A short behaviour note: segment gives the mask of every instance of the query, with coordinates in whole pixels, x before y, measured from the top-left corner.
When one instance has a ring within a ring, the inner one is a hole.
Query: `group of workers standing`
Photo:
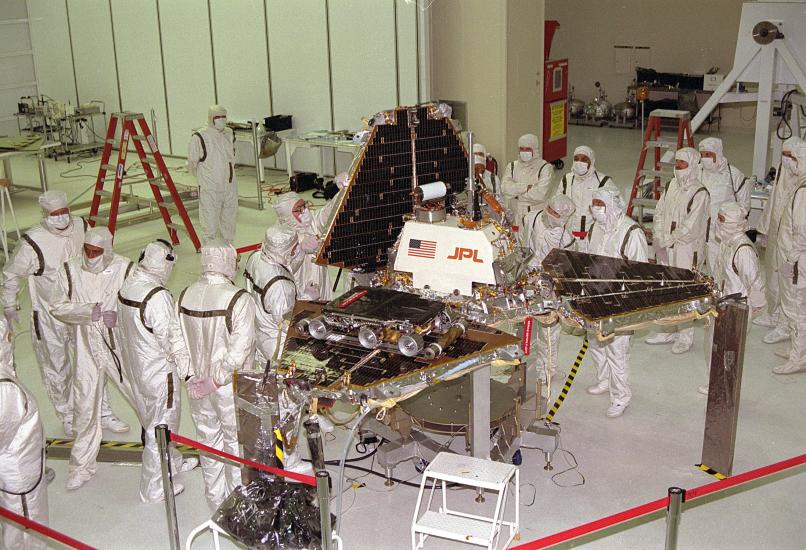
[[[696,148],[687,147],[676,150],[674,174],[654,211],[652,256],[643,230],[626,212],[626,204],[612,179],[597,169],[594,151],[585,145],[574,149],[572,169],[555,183],[553,166],[541,158],[537,137],[528,133],[518,140],[518,158],[504,166],[500,180],[488,170],[485,146],[476,143],[473,153],[477,176],[507,204],[523,245],[532,249],[532,265],[537,267],[553,248],[566,248],[634,261],[655,261],[662,265],[698,270],[711,276],[724,295],[738,294],[745,298],[754,315],[766,307],[768,311],[751,322],[771,329],[762,339],[768,344],[791,340],[790,352],[780,356],[786,361],[771,371],[779,376],[806,371],[806,184],[806,143],[795,136],[784,142],[782,161],[758,228],[759,241],[766,249],[763,271],[754,243],[747,236],[752,184],[725,156],[720,138],[704,138]],[[629,364],[632,333],[618,333],[605,342],[590,338],[590,350],[597,372],[597,383],[587,389],[591,395],[610,394],[607,417],[620,417],[630,403]],[[551,325],[538,324],[537,362],[544,377],[554,376],[561,332],[560,324],[554,318]],[[689,323],[672,332],[658,332],[644,340],[649,344],[671,344],[673,354],[687,353],[693,347],[694,327]],[[705,346],[706,362],[710,363],[712,325],[707,325]],[[707,383],[697,390],[707,395]]]
[[[237,455],[236,414],[231,380],[234,370],[252,370],[277,358],[283,328],[296,300],[330,299],[332,293],[327,269],[312,263],[325,225],[336,200],[313,212],[296,192],[281,194],[273,204],[278,222],[267,230],[260,250],[252,254],[246,262],[242,288],[234,284],[239,270],[237,253],[231,242],[234,235],[237,189],[227,188],[204,189],[223,174],[234,177],[226,168],[232,144],[221,121],[224,111],[215,105],[210,111],[208,129],[194,135],[191,145],[207,152],[188,160],[199,179],[203,206],[200,213],[202,223],[201,276],[176,297],[167,288],[178,255],[171,243],[160,238],[146,245],[135,263],[113,251],[113,238],[107,227],[88,228],[83,220],[70,214],[66,193],[51,190],[38,197],[43,213],[41,223],[25,233],[3,270],[3,317],[0,321],[0,480],[0,505],[36,521],[48,523],[43,430],[35,400],[16,378],[11,334],[19,320],[19,292],[26,281],[31,301],[31,338],[45,387],[66,435],[75,438],[70,457],[66,489],[77,490],[95,475],[103,429],[123,433],[130,428],[112,413],[106,395],[107,379],[112,380],[133,408],[142,427],[143,450],[140,498],[144,503],[164,500],[154,427],[165,423],[172,432],[179,428],[182,382],[187,386],[191,413],[201,443]],[[200,462],[208,504],[214,510],[240,482],[239,468],[203,457]],[[9,525],[1,525],[2,548],[44,548],[40,540]],[[187,459],[171,448],[174,472],[187,472],[200,464],[196,458]],[[184,490],[180,482],[173,485],[177,494]]]
[[[47,522],[43,433],[35,400],[16,378],[11,334],[18,317],[20,288],[26,280],[31,301],[31,339],[47,393],[67,436],[75,436],[66,488],[75,491],[94,476],[103,429],[123,433],[130,428],[112,413],[106,394],[106,380],[111,378],[133,408],[143,429],[144,447],[139,499],[151,503],[164,499],[154,429],[161,423],[176,431],[180,416],[180,385],[185,382],[200,442],[237,455],[236,415],[231,381],[233,372],[276,361],[283,342],[283,325],[297,300],[328,300],[333,295],[327,269],[312,262],[337,199],[313,212],[296,192],[281,194],[274,203],[278,223],[267,230],[261,248],[245,261],[243,288],[234,284],[239,269],[234,240],[237,210],[234,139],[226,124],[226,109],[213,105],[208,114],[208,127],[192,135],[187,162],[200,184],[201,276],[175,298],[167,287],[178,256],[171,243],[160,239],[147,244],[135,263],[113,251],[112,234],[104,227],[88,228],[83,220],[70,214],[66,193],[51,190],[38,197],[43,215],[40,224],[25,233],[3,270],[2,298],[5,316],[0,321],[0,470],[2,477],[1,505],[42,522]],[[806,143],[796,138],[785,141],[782,163],[758,232],[767,248],[764,276],[753,244],[746,235],[751,183],[725,159],[720,139],[707,138],[696,148],[682,148],[675,153],[675,175],[656,207],[654,226],[654,258],[660,264],[707,271],[726,294],[742,294],[755,313],[766,305],[767,312],[752,322],[771,328],[763,341],[771,343],[792,339],[786,362],[772,371],[780,376],[806,370],[806,273],[802,273],[806,246]],[[532,250],[534,267],[554,248],[568,248],[627,260],[646,261],[651,257],[644,232],[626,213],[626,204],[612,179],[597,169],[594,151],[585,145],[575,149],[572,170],[554,184],[554,167],[541,158],[536,135],[521,136],[517,159],[503,167],[501,178],[487,170],[485,148],[477,143],[473,151],[477,177],[509,206],[523,244]],[[598,380],[587,393],[610,395],[607,417],[620,417],[630,402],[629,366],[631,334],[618,334],[606,341],[590,340]],[[201,466],[208,503],[215,510],[240,481],[239,469],[203,456]],[[556,321],[538,329],[537,361],[545,377],[554,375],[562,328]],[[693,327],[682,327],[674,333],[659,333],[647,339],[648,344],[672,344],[672,353],[684,353],[692,349]],[[7,526],[2,529],[2,548],[37,547],[31,535]],[[172,449],[174,472],[187,472],[199,464]],[[340,174],[336,182],[343,190],[348,180]]]

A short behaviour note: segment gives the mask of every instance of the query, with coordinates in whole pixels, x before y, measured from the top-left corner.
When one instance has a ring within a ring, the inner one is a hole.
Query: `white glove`
[[[320,241],[315,237],[310,235],[306,235],[300,242],[300,246],[303,252],[308,253],[312,253],[317,251],[319,247]]]
[[[655,255],[657,263],[663,265],[669,265],[669,259],[668,248],[657,246],[655,248]]]
[[[303,293],[303,294],[308,300],[315,301],[320,299],[321,295],[319,287],[316,283],[308,283]]]
[[[342,190],[346,187],[349,182],[349,176],[347,172],[342,172],[335,176],[334,181],[339,189]]]
[[[211,377],[201,378],[202,379],[196,378],[192,379],[188,384],[188,394],[191,399],[198,400],[216,391],[218,387]]]
[[[108,328],[115,328],[117,321],[117,312],[114,310],[106,310],[108,311],[103,311],[101,315],[103,320],[104,325]]]
[[[101,308],[99,303],[96,303],[93,308],[91,314],[91,320],[94,322],[100,321],[102,317],[102,313]]]
[[[19,316],[16,307],[12,306],[4,308],[4,315],[7,321],[10,326],[14,323],[19,323]]]

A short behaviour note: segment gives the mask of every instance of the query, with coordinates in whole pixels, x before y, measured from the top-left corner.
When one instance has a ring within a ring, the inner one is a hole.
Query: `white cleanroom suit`
[[[593,204],[590,209],[594,222],[590,232],[589,243],[589,253],[628,260],[645,262],[649,259],[645,234],[638,224],[625,214],[626,208],[618,190],[613,188],[601,188],[593,191],[592,199],[603,202],[604,206]],[[609,392],[611,402],[606,414],[610,418],[621,416],[630,402],[632,395],[629,382],[629,366],[631,346],[631,334],[617,334],[613,338],[603,342],[594,336],[590,338],[590,350],[597,372],[598,383],[587,390],[594,395]]]
[[[781,309],[789,323],[791,338],[791,349],[786,363],[773,369],[774,374],[791,374],[806,371],[806,143],[802,142],[792,147],[797,164],[797,173],[801,183],[793,192],[783,210],[777,237],[777,259]]]
[[[296,299],[296,288],[293,277],[288,266],[288,259],[294,256],[294,250],[298,245],[297,236],[289,227],[273,226],[267,230],[260,250],[252,254],[247,261],[244,273],[244,285],[255,301],[257,313],[255,327],[256,361],[258,365],[267,366],[268,362],[278,360],[281,354],[286,332],[284,324],[292,312]]]
[[[574,151],[574,158],[581,156],[587,157],[591,161],[574,160],[571,172],[564,174],[557,188],[556,194],[562,194],[571,197],[577,209],[569,224],[570,229],[582,239],[577,243],[579,247],[584,245],[584,239],[593,222],[589,208],[594,190],[606,187],[616,188],[611,178],[597,170],[595,166],[596,160],[594,152],[589,146],[578,146]]]
[[[175,263],[176,257],[172,245],[162,240],[147,244],[138,263],[119,291],[117,309],[122,348],[121,359],[124,377],[130,381],[132,402],[145,434],[140,487],[140,498],[144,503],[164,500],[160,458],[155,436],[156,425],[166,424],[171,432],[176,432],[179,428],[181,405],[180,385],[189,375],[189,357],[181,331],[172,295],[165,286]],[[198,465],[197,459],[182,460],[181,454],[171,445],[174,471],[186,471]],[[175,493],[181,492],[182,485],[174,484]]]
[[[521,225],[525,216],[530,212],[542,209],[550,191],[554,169],[552,165],[541,158],[538,137],[532,134],[525,134],[518,139],[519,155],[518,159],[509,163],[503,171],[501,186],[503,196],[507,199],[507,207],[513,212],[513,224]]]
[[[293,230],[297,235],[299,242],[299,250],[290,265],[299,294],[299,299],[312,300],[330,300],[332,296],[332,287],[327,267],[315,264],[317,252],[327,232],[330,218],[333,211],[339,204],[341,195],[344,191],[340,191],[338,195],[317,210],[313,211],[307,207],[301,196],[294,192],[290,192],[280,195],[274,205],[279,223]]]
[[[700,269],[705,261],[705,246],[709,236],[710,200],[708,191],[699,179],[700,165],[700,155],[696,149],[685,147],[675,152],[675,160],[687,164],[686,168],[675,168],[675,175],[657,204],[653,222],[653,245],[656,251],[656,256],[659,264],[689,269]],[[682,329],[675,333],[658,333],[646,339],[646,343],[653,344],[674,343],[672,353],[684,353],[692,348],[693,342],[693,327]]]
[[[47,482],[45,478],[45,438],[37,404],[33,396],[17,379],[14,365],[10,325],[5,319],[0,319],[0,506],[41,524],[48,525]],[[0,524],[0,548],[7,550],[43,550],[48,546],[44,540],[4,520]]]
[[[723,146],[721,138],[709,137],[702,140],[698,146],[701,157],[702,168],[701,179],[702,184],[708,189],[710,197],[710,219],[709,236],[715,234],[717,214],[721,205],[726,202],[737,202],[745,211],[747,216],[750,211],[750,202],[753,185],[738,168],[729,164],[723,153]],[[716,275],[715,271],[720,248],[720,244],[710,237],[706,245],[706,260],[710,274]],[[715,160],[710,157],[709,153],[715,156]]]
[[[187,162],[189,171],[196,176],[199,187],[199,217],[203,242],[211,241],[219,237],[228,242],[233,242],[235,236],[238,205],[238,191],[235,170],[235,139],[232,130],[226,126],[226,109],[219,105],[212,105],[208,111],[208,126],[193,133],[189,142]]]
[[[31,305],[31,336],[34,353],[40,367],[46,392],[67,435],[72,435],[72,407],[70,399],[72,372],[69,355],[69,330],[63,323],[53,317],[49,312],[58,269],[70,258],[81,255],[85,229],[83,219],[69,215],[67,195],[61,191],[49,191],[39,196],[39,202],[44,214],[41,223],[27,231],[20,240],[12,256],[3,268],[3,304],[6,318],[11,322],[17,320],[17,298],[22,282],[27,279]]]
[[[561,195],[550,198],[544,210],[540,210],[528,213],[524,221],[524,225],[520,229],[520,236],[524,245],[530,249],[533,255],[529,265],[534,268],[539,269],[543,260],[555,248],[570,248],[575,241],[568,226],[568,221],[573,214],[575,207],[570,198]],[[543,324],[539,317],[536,324],[537,336],[537,344],[536,348],[538,372],[546,379],[556,373],[556,362],[558,355],[561,330],[559,320],[555,317],[550,324]]]
[[[746,298],[748,305],[754,313],[762,309],[766,304],[764,282],[756,249],[746,234],[748,224],[744,207],[733,201],[728,201],[723,203],[715,214],[716,223],[713,234],[715,242],[719,243],[719,251],[716,262],[713,267],[713,276],[716,287],[721,290],[723,296],[738,294]],[[710,368],[714,331],[713,321],[708,323],[705,332],[705,347],[706,369]],[[698,387],[699,393],[708,394],[708,385]]]
[[[476,174],[482,181],[485,187],[495,198],[500,200],[502,196],[501,182],[497,175],[487,170],[487,151],[485,145],[478,143],[474,143],[473,148],[474,167]]]
[[[254,301],[246,290],[238,288],[232,283],[237,271],[236,251],[232,246],[221,242],[211,242],[201,248],[202,275],[199,280],[185,289],[178,299],[179,319],[187,349],[190,355],[190,368],[193,378],[188,385],[191,411],[200,443],[233,454],[238,454],[236,415],[231,379],[234,370],[253,370],[255,325],[256,310]],[[240,482],[240,468],[203,456],[201,462],[207,500],[211,509],[215,510]]]
[[[120,366],[120,339],[113,329],[116,325],[117,294],[133,264],[128,259],[114,253],[112,249],[112,236],[106,227],[96,227],[87,231],[84,240],[85,250],[83,254],[66,261],[58,273],[51,309],[52,315],[70,326],[74,355],[74,376],[72,392],[75,441],[70,455],[68,489],[76,489],[90,479],[97,469],[96,460],[102,435],[102,415],[101,408],[106,375],[112,377],[126,397],[130,397],[129,386]],[[104,250],[100,256],[89,257],[87,251],[88,246]]]
[[[778,233],[783,213],[793,192],[799,186],[798,167],[793,152],[796,145],[803,142],[799,137],[793,136],[783,142],[781,163],[757,228],[760,242],[766,248],[764,261],[767,299],[767,314],[754,319],[753,323],[773,329],[764,338],[767,343],[775,343],[787,340],[789,336],[789,326],[787,320],[781,311],[778,280],[777,251]]]

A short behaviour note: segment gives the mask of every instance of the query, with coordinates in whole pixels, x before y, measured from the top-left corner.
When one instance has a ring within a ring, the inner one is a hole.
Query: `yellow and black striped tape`
[[[142,451],[144,447],[141,442],[129,442],[107,441],[102,441],[100,447],[104,449],[122,449],[136,451]],[[47,447],[54,448],[61,448],[68,449],[73,447],[74,441],[73,439],[47,439]],[[176,445],[175,448],[182,453],[193,452],[196,450],[191,447],[186,445]]]
[[[572,367],[567,377],[564,385],[550,411],[545,418],[546,421],[551,422],[567,396],[574,381],[582,361],[585,357],[589,344],[588,338],[585,338]]]
[[[280,429],[274,428],[275,442],[275,455],[280,463],[280,467],[283,467],[284,463],[284,449],[283,438],[282,433]]]
[[[695,466],[704,472],[714,477],[719,480],[723,480],[727,478],[727,476],[718,472],[715,470],[703,464],[696,464]]]

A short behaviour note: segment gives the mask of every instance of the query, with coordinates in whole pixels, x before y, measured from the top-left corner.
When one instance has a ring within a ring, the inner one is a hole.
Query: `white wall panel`
[[[331,129],[330,100],[326,35],[326,16],[324,0],[267,0],[269,47],[271,61],[271,82],[275,114],[292,114],[294,127],[298,133],[314,130]],[[318,165],[318,153],[299,148],[294,157],[294,166],[300,169],[312,169]],[[277,165],[285,167],[284,150],[278,153]]]
[[[165,96],[160,49],[156,0],[111,0],[117,50],[122,106],[123,110],[142,112],[151,127],[150,109],[154,108],[157,121],[156,130],[151,128],[152,132],[156,132],[159,145],[166,153],[170,150]]]
[[[396,0],[397,24],[398,58],[399,92],[399,104],[404,105],[412,105],[418,103],[418,66],[417,49],[418,33],[417,28],[418,8],[415,2],[406,2],[402,0]]]
[[[209,23],[206,2],[191,0],[172,0],[159,3],[169,112],[171,128],[171,145],[173,154],[186,155],[188,143],[193,129],[206,124],[208,107],[215,102]]]
[[[228,108],[228,117],[236,121],[243,121],[255,117],[262,118],[270,114],[269,95],[268,68],[263,0],[240,0],[236,3],[229,0],[210,0],[216,80],[218,93],[218,102]]]
[[[0,40],[0,54],[23,51],[31,49],[31,45],[28,32],[28,22],[13,23],[4,23],[0,28],[1,33]],[[0,14],[0,21],[2,21],[4,14]]]
[[[340,0],[330,2],[330,36],[335,128],[356,130],[362,127],[361,118],[381,110],[396,107],[394,1],[390,0]]]
[[[113,45],[109,4],[107,0],[68,0],[72,38],[79,102],[84,103],[94,100],[105,101],[107,113],[120,110]]]
[[[2,8],[0,11],[0,20],[23,19],[27,18],[26,4],[25,0],[1,0],[0,5]]]
[[[72,62],[65,1],[45,0],[28,0],[31,36],[34,50],[37,75],[40,91],[59,101],[77,103]]]

